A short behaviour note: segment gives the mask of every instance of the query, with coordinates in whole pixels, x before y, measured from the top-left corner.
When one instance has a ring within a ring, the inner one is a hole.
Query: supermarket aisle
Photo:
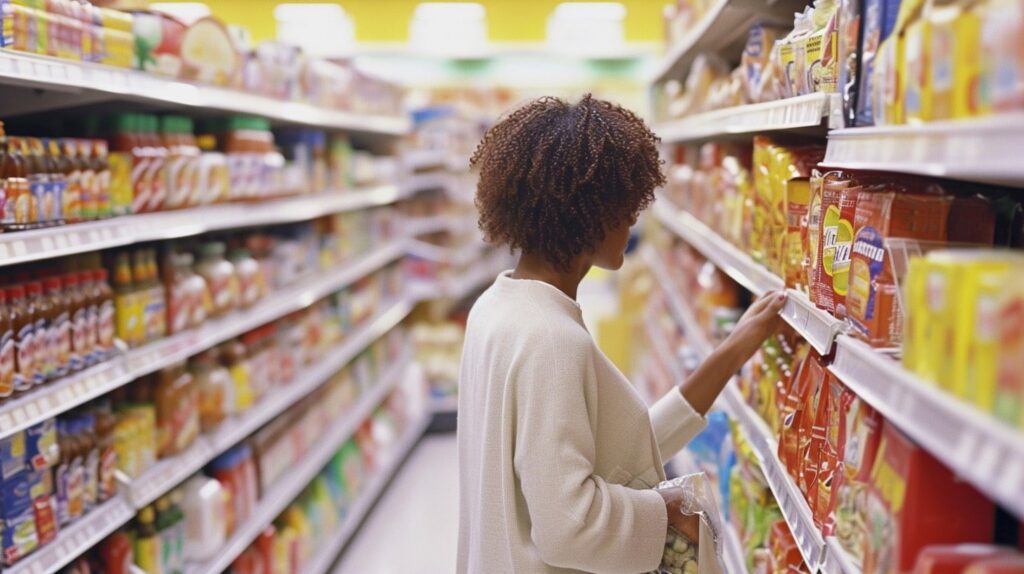
[[[400,572],[404,574],[433,574],[455,571],[458,515],[457,454],[456,437],[454,433],[427,436],[422,440],[389,487],[334,570],[335,574],[370,574]]]

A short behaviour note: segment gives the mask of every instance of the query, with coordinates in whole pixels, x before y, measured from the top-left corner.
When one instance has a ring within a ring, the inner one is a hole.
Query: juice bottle
[[[141,176],[147,169],[147,160],[142,154],[137,136],[138,124],[138,115],[125,113],[114,117],[112,134],[107,161],[110,175],[109,186],[112,215],[123,215],[136,212],[137,203],[136,196],[140,196],[141,203],[148,201],[149,190],[143,187]],[[98,145],[94,152],[94,156],[99,156],[101,150]]]
[[[13,378],[15,392],[24,392],[30,389],[33,384],[35,369],[34,344],[34,332],[35,324],[33,302],[28,299],[23,285],[16,285],[7,289],[7,295],[9,314],[14,337],[15,359],[15,373]]]
[[[42,282],[32,281],[25,285],[27,299],[33,302],[34,313],[33,318],[35,324],[33,342],[33,352],[35,368],[33,374],[33,385],[40,385],[46,382],[54,370],[50,350],[50,328],[53,318],[53,308],[51,302],[43,296]]]
[[[26,158],[26,173],[29,189],[32,196],[34,219],[31,224],[36,227],[50,225],[50,217],[52,213],[53,199],[46,194],[51,191],[42,141],[36,138],[24,138],[23,143],[23,152]]]
[[[145,259],[145,252],[141,249],[136,249],[132,255],[132,275],[133,287],[139,312],[140,322],[138,337],[140,343],[150,341],[149,336],[152,310],[149,299],[148,268]]]
[[[230,374],[218,362],[218,353],[216,349],[210,349],[194,357],[190,363],[193,377],[199,390],[200,427],[205,432],[211,431],[224,420],[227,414],[231,388]]]
[[[64,162],[61,154],[58,140],[50,138],[44,141],[44,157],[45,169],[48,174],[49,180],[44,202],[39,205],[47,211],[46,216],[49,225],[59,225],[65,222],[63,210],[64,204],[64,195],[67,185]]]
[[[0,288],[0,401],[13,395],[14,391],[15,358],[14,341],[14,332],[11,321],[10,311],[7,304],[6,289]]]
[[[24,154],[24,140],[16,138],[9,138],[8,147],[10,162],[8,171],[7,186],[8,209],[5,214],[4,225],[5,230],[21,230],[31,228],[35,223],[37,216],[34,198],[30,192],[27,177],[27,159]]]
[[[103,403],[94,411],[95,421],[95,429],[99,454],[98,479],[98,501],[103,502],[113,497],[117,491],[116,471],[117,467],[117,457],[114,442],[114,431],[117,423],[117,419],[112,410],[109,403]]]
[[[55,158],[56,170],[55,176],[58,189],[58,195],[61,199],[61,212],[64,223],[77,223],[82,221],[81,188],[81,171],[78,165],[77,154],[77,146],[73,140],[64,140],[50,139],[50,155]]]
[[[147,322],[147,340],[154,340],[167,336],[167,304],[166,291],[163,284],[159,279],[159,271],[156,259],[156,250],[151,248],[144,250],[144,268],[146,279],[148,317]]]
[[[80,416],[80,427],[79,432],[83,445],[83,512],[89,512],[99,503],[100,459],[100,451],[95,428],[96,420],[92,412]]]
[[[103,140],[92,140],[91,170],[95,175],[92,195],[96,204],[96,218],[105,218],[128,212],[131,205],[131,196],[117,198],[117,204],[112,193],[111,172],[108,154],[108,143]],[[130,192],[130,188],[126,191]]]
[[[62,279],[69,317],[70,335],[70,350],[68,364],[68,372],[77,372],[86,366],[91,349],[88,345],[87,328],[87,309],[84,302],[84,297],[79,284],[79,275],[75,273],[67,273]]]
[[[53,338],[52,347],[53,359],[55,366],[54,378],[59,378],[67,375],[70,371],[72,348],[72,334],[70,309],[68,295],[62,287],[62,282],[60,276],[51,276],[45,280],[44,285],[47,295],[51,300],[55,309],[54,313],[55,317],[51,330]]]
[[[137,519],[134,549],[136,565],[148,574],[167,574],[161,567],[162,563],[160,559],[162,555],[161,540],[155,526],[155,513],[153,507],[147,506],[140,511]]]
[[[132,268],[128,252],[119,252],[115,258],[113,282],[117,337],[130,346],[136,346],[142,343],[138,333],[143,332],[140,328],[141,318],[138,312],[139,308],[138,299],[133,282]]]
[[[160,211],[164,209],[167,197],[166,177],[166,168],[168,152],[159,135],[159,119],[155,116],[146,115],[142,117],[140,139],[150,159],[148,170],[146,177],[151,190],[149,199],[144,210],[148,212]]]

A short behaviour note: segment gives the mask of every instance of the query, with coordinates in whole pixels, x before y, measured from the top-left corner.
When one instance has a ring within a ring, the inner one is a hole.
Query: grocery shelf
[[[300,102],[275,99],[238,90],[194,83],[133,70],[97,64],[59,59],[0,49],[0,84],[45,90],[54,94],[47,98],[5,98],[4,114],[8,116],[43,111],[57,107],[107,101],[128,101],[260,116],[273,121],[384,136],[399,136],[410,132],[412,122],[405,116],[384,116],[332,110]]]
[[[964,401],[917,377],[894,360],[850,336],[839,336],[835,358],[829,369],[850,388],[920,445],[942,461],[960,477],[1000,503],[1019,518],[1024,519],[1024,432],[1001,422]]]
[[[730,574],[747,574],[748,572],[742,546],[737,533],[733,525],[726,521],[724,525],[724,549],[723,554],[725,571]]]
[[[341,552],[353,538],[359,527],[376,503],[407,457],[416,446],[430,424],[430,416],[422,416],[412,424],[396,445],[392,447],[384,462],[370,479],[368,485],[357,495],[357,499],[345,512],[341,525],[337,528],[303,567],[303,571],[312,574],[323,574],[327,572]]]
[[[861,574],[862,570],[856,567],[846,551],[835,537],[826,537],[826,544],[827,548],[824,561],[820,570],[821,574]]]
[[[457,413],[458,409],[458,395],[449,395],[451,396],[439,397],[431,397],[430,404],[431,411],[435,414]]]
[[[341,265],[323,274],[272,294],[251,307],[208,322],[198,328],[183,332],[132,350],[80,373],[50,384],[0,406],[0,438],[34,425],[109,392],[142,376],[183,360],[206,349],[284,316],[302,309],[375,271],[404,255],[405,240],[395,240],[349,264]]]
[[[451,176],[444,172],[428,172],[426,173],[416,173],[405,176],[402,184],[403,196],[407,197],[422,191],[426,191],[436,189],[448,189],[451,183]]]
[[[420,170],[424,170],[438,168],[444,168],[447,164],[449,155],[447,151],[442,149],[412,149],[402,152],[402,162],[406,169],[414,172]]]
[[[768,22],[791,23],[794,10],[799,11],[806,5],[806,0],[718,0],[707,10],[705,14],[676,45],[669,48],[656,69],[652,83],[674,78],[682,81],[689,66],[700,53],[716,53],[730,59],[739,55],[746,41],[749,29],[757,22]]]
[[[677,322],[683,329],[684,333],[691,344],[695,345],[702,358],[710,354],[713,348],[685,300],[678,291],[664,262],[661,257],[653,247],[648,245],[642,249],[641,254],[667,299],[669,307]]]
[[[715,110],[661,123],[654,128],[666,143],[696,141],[738,134],[752,134],[820,128],[823,135],[825,129],[843,127],[841,96],[837,94],[816,93],[782,100],[733,107]]]
[[[258,503],[254,514],[245,521],[239,524],[235,531],[215,557],[203,564],[192,564],[185,570],[190,574],[218,574],[224,571],[295,498],[312,482],[334,455],[366,419],[400,382],[405,372],[394,369],[381,379],[377,386],[363,394],[349,411],[339,416],[337,421],[322,434],[322,440],[316,441],[311,450],[270,488],[264,494]]]
[[[0,234],[0,267],[124,246],[147,241],[167,240],[227,229],[290,223],[309,220],[326,215],[390,204],[403,197],[408,188],[392,185],[379,185],[355,190],[298,196],[261,202],[214,205],[165,212],[131,215],[93,222],[74,224],[41,229]]]
[[[710,261],[744,287],[756,295],[784,288],[784,281],[741,250],[713,231],[691,214],[678,209],[664,196],[659,196],[653,207],[654,214],[667,228],[699,251]]]
[[[666,342],[664,333],[661,327],[658,326],[652,317],[647,317],[644,321],[646,331],[655,355],[667,370],[674,381],[683,382],[686,377],[679,360],[676,355]],[[648,397],[654,399],[657,397]]]
[[[824,355],[830,352],[837,336],[845,330],[845,324],[810,301],[806,294],[792,289],[787,289],[787,301],[780,314],[815,350]]]
[[[192,446],[179,455],[162,460],[137,478],[122,480],[122,488],[131,503],[138,508],[146,506],[193,475],[214,458],[232,447],[275,418],[321,386],[367,347],[402,321],[412,311],[413,303],[408,300],[400,300],[386,307],[363,325],[356,328],[322,360],[299,373],[294,382],[275,391],[273,395],[266,397],[246,413],[226,420],[210,434],[198,437]],[[411,359],[411,351],[407,350],[393,368],[404,369]]]
[[[129,522],[135,515],[135,510],[123,496],[117,496],[99,505],[75,523],[61,529],[56,539],[47,545],[40,548],[13,566],[4,567],[3,571],[8,574],[53,574],[100,542],[116,530]]]
[[[852,128],[830,132],[823,165],[836,168],[887,171],[992,183],[1024,188],[1024,164],[1020,160],[1020,154],[1024,147],[1024,112],[1015,112],[974,119],[937,122],[918,125]]]
[[[764,472],[765,477],[792,532],[804,559],[813,572],[817,572],[825,553],[825,542],[819,530],[815,527],[811,511],[804,497],[790,477],[777,456],[778,445],[775,439],[770,436],[770,430],[760,418],[743,400],[735,386],[730,384],[722,394],[727,411],[737,422],[751,446]]]

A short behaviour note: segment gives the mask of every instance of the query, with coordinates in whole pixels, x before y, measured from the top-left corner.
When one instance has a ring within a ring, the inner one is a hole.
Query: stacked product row
[[[1024,73],[1024,58],[1013,47],[1024,26],[1024,8],[1015,0],[816,0],[795,16],[792,28],[759,22],[751,29],[746,46],[737,60],[726,54],[700,53],[685,78],[669,78],[659,95],[658,114],[663,119],[682,117],[714,109],[776,100],[816,93],[841,93],[847,126],[898,124],[974,117],[1020,109],[1024,104],[1024,91],[1019,80]],[[670,47],[681,40],[710,13],[707,1],[680,0],[665,13]]]
[[[339,417],[349,416],[357,399],[377,387],[389,366],[399,359],[407,343],[401,330],[396,330],[362,354],[353,364],[334,376],[329,382],[247,440],[212,460],[204,470],[139,512],[133,523],[117,532],[63,570],[68,573],[129,572],[131,564],[150,574],[170,574],[183,572],[186,564],[201,564],[216,555],[235,530],[250,520],[266,493],[309,451],[320,437]],[[295,500],[279,515],[229,567],[232,572],[286,574],[300,573],[339,524],[385,459],[391,445],[410,428],[415,418],[407,400],[417,389],[398,387],[357,429]]]
[[[347,191],[355,186],[394,181],[399,174],[395,158],[373,156],[367,152],[354,150],[346,136],[305,128],[283,128],[272,132],[266,119],[238,117],[203,120],[197,125],[188,117],[169,115],[122,114],[108,117],[87,116],[78,130],[59,128],[60,137],[7,136],[0,121],[0,217],[3,231],[15,231],[136,214],[231,202],[251,202],[289,195]],[[66,132],[82,137],[62,137]]]
[[[957,564],[964,568],[971,559],[981,562],[997,554],[1000,565],[1011,560],[1019,569],[1024,560],[1007,545],[1024,547],[1024,530],[997,517],[996,506],[909,438],[842,383],[827,367],[828,362],[794,332],[788,331],[766,342],[738,377],[743,400],[763,420],[777,449],[776,456],[807,503],[816,528],[825,536],[835,536],[858,571],[874,573],[907,572],[923,573],[942,572],[940,565]],[[799,551],[779,549],[763,553],[770,534],[778,541],[786,529],[776,523],[781,517],[754,455],[744,444],[743,432],[749,432],[721,413],[711,416],[709,429],[691,444],[689,450],[711,476],[718,477],[723,506],[739,534],[751,572],[770,557],[802,562]],[[700,333],[688,333],[669,318],[655,334],[669,342],[674,354],[669,358],[687,371],[697,364],[690,359],[706,351],[707,340],[720,340],[734,321],[745,296],[740,287],[707,263],[693,248],[681,242],[659,255],[673,280],[670,287],[690,302]],[[661,299],[668,294],[657,294],[650,308],[656,316],[670,317]],[[984,548],[948,546],[967,543],[986,544]],[[733,444],[725,444],[730,431],[734,436]]]
[[[678,147],[668,197],[784,280],[786,286],[805,293],[816,306],[846,322],[851,333],[878,348],[902,351],[904,366],[987,412],[993,412],[1010,425],[1024,428],[1024,386],[1018,374],[1024,369],[1024,354],[1019,353],[1019,311],[1024,299],[1013,278],[1024,272],[1024,261],[1019,250],[1024,244],[1024,203],[1013,190],[900,175],[826,170],[817,166],[824,152],[822,146],[783,144],[758,136],[752,146],[706,144],[698,151]]]
[[[144,9],[148,2],[57,0],[42,2],[26,0],[4,0],[0,5],[0,48],[78,61],[95,62],[123,68],[133,68],[161,76],[227,87],[288,101],[303,101],[322,108],[392,116],[401,114],[402,89],[383,80],[369,76],[351,64],[311,57],[295,46],[268,40],[255,46],[241,39],[249,34],[230,33],[228,25],[211,16],[188,24],[165,13]]]

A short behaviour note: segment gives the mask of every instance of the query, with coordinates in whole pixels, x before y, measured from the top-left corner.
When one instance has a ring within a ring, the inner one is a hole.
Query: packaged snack
[[[833,93],[837,91],[839,75],[838,44],[838,20],[839,0],[815,0],[813,14],[811,18],[812,30],[806,38],[805,50],[808,93]]]
[[[772,524],[770,529],[769,544],[770,555],[772,556],[772,572],[805,572],[805,564],[798,545],[788,524],[784,519]]]
[[[864,520],[863,511],[866,506],[867,492],[880,438],[880,433],[883,420],[879,413],[854,394],[840,411],[840,441],[843,445],[840,480],[835,488],[834,534],[853,560],[859,567],[863,556],[863,550],[868,534]]]
[[[774,45],[782,35],[778,29],[758,22],[750,28],[742,56],[740,66],[743,71],[743,83],[746,97],[749,102],[767,101],[764,98],[765,85],[768,81],[770,56]]]
[[[812,93],[812,88],[808,66],[813,60],[808,60],[808,44],[810,36],[814,30],[814,8],[807,6],[804,12],[796,17],[793,31],[790,36],[790,42],[792,46],[792,60],[788,68],[787,74],[790,80],[792,95],[797,96]]]
[[[871,193],[864,194],[858,204],[854,226],[857,231],[850,267],[850,285],[846,300],[849,317],[854,328],[853,333],[865,339],[874,346],[891,346],[899,342],[902,332],[902,313],[896,296],[897,285],[887,258],[885,239],[899,237],[930,241],[945,241],[950,197],[937,192],[927,193],[892,191],[893,187],[873,187]]]
[[[1024,107],[1024,55],[1021,50],[1020,40],[1024,26],[1024,8],[1018,0],[990,0],[984,5],[980,32],[982,40],[981,54],[985,54],[982,60],[981,86],[979,92],[981,97],[980,112],[983,113],[989,109],[1000,111],[1019,109]]]
[[[993,533],[994,505],[967,483],[957,481],[952,472],[924,450],[918,447],[891,424],[884,423],[865,505],[863,510],[868,534],[864,548],[863,573],[868,574],[885,574],[910,571],[921,549],[928,545],[964,542],[984,542],[990,540]]]
[[[136,52],[135,68],[159,75],[182,78],[184,65],[182,58],[182,42],[187,26],[180,21],[166,14],[157,12],[133,12],[133,34],[135,38]]]
[[[996,417],[1020,428],[1024,428],[1024,272],[1017,267],[1004,285],[999,300],[998,309],[995,314],[999,349],[996,367],[994,410]]]
[[[932,40],[932,25],[925,11],[927,2],[921,0],[903,30],[904,51],[901,65],[903,117],[907,123],[927,121],[933,118],[933,84],[931,60],[934,56]]]
[[[670,511],[700,517],[699,541],[692,541],[670,526],[661,565],[656,574],[673,574],[677,572],[690,572],[696,574],[718,574],[723,572],[721,561],[721,536],[723,526],[714,495],[706,476],[702,474],[693,474],[660,483],[656,489],[680,488],[686,491],[680,506]]]
[[[866,126],[875,124],[875,101],[873,94],[875,87],[875,71],[876,63],[881,56],[881,44],[888,39],[895,25],[900,2],[896,0],[865,0],[862,13],[863,25],[859,47],[859,72],[856,78],[859,82],[859,87],[856,87],[856,110],[854,123],[849,125]],[[846,21],[841,19],[841,24],[845,27]]]
[[[826,386],[822,390],[822,405],[819,410],[821,418],[816,424],[819,433],[824,435],[820,446],[816,493],[812,506],[815,525],[827,536],[834,535],[836,528],[835,512],[839,501],[839,490],[845,478],[843,462],[848,435],[844,431],[843,422],[856,397],[855,393],[846,388],[836,377],[830,377]]]
[[[819,210],[819,227],[817,256],[818,264],[817,285],[815,289],[815,304],[831,313],[836,313],[836,284],[845,290],[848,278],[850,251],[853,238],[853,227],[849,222],[849,215],[855,211],[857,199],[861,186],[848,172],[832,171],[823,176],[821,199]]]
[[[967,566],[977,562],[991,558],[1012,555],[1014,551],[1008,547],[983,544],[957,544],[953,545],[936,545],[925,547],[919,554],[912,574],[962,574]]]
[[[785,399],[780,414],[781,423],[780,427],[778,456],[791,475],[796,479],[800,449],[799,431],[805,418],[809,415],[804,411],[805,405],[805,398],[813,388],[819,386],[825,374],[821,356],[815,351],[811,349],[805,359],[801,362],[789,389],[785,394]]]

